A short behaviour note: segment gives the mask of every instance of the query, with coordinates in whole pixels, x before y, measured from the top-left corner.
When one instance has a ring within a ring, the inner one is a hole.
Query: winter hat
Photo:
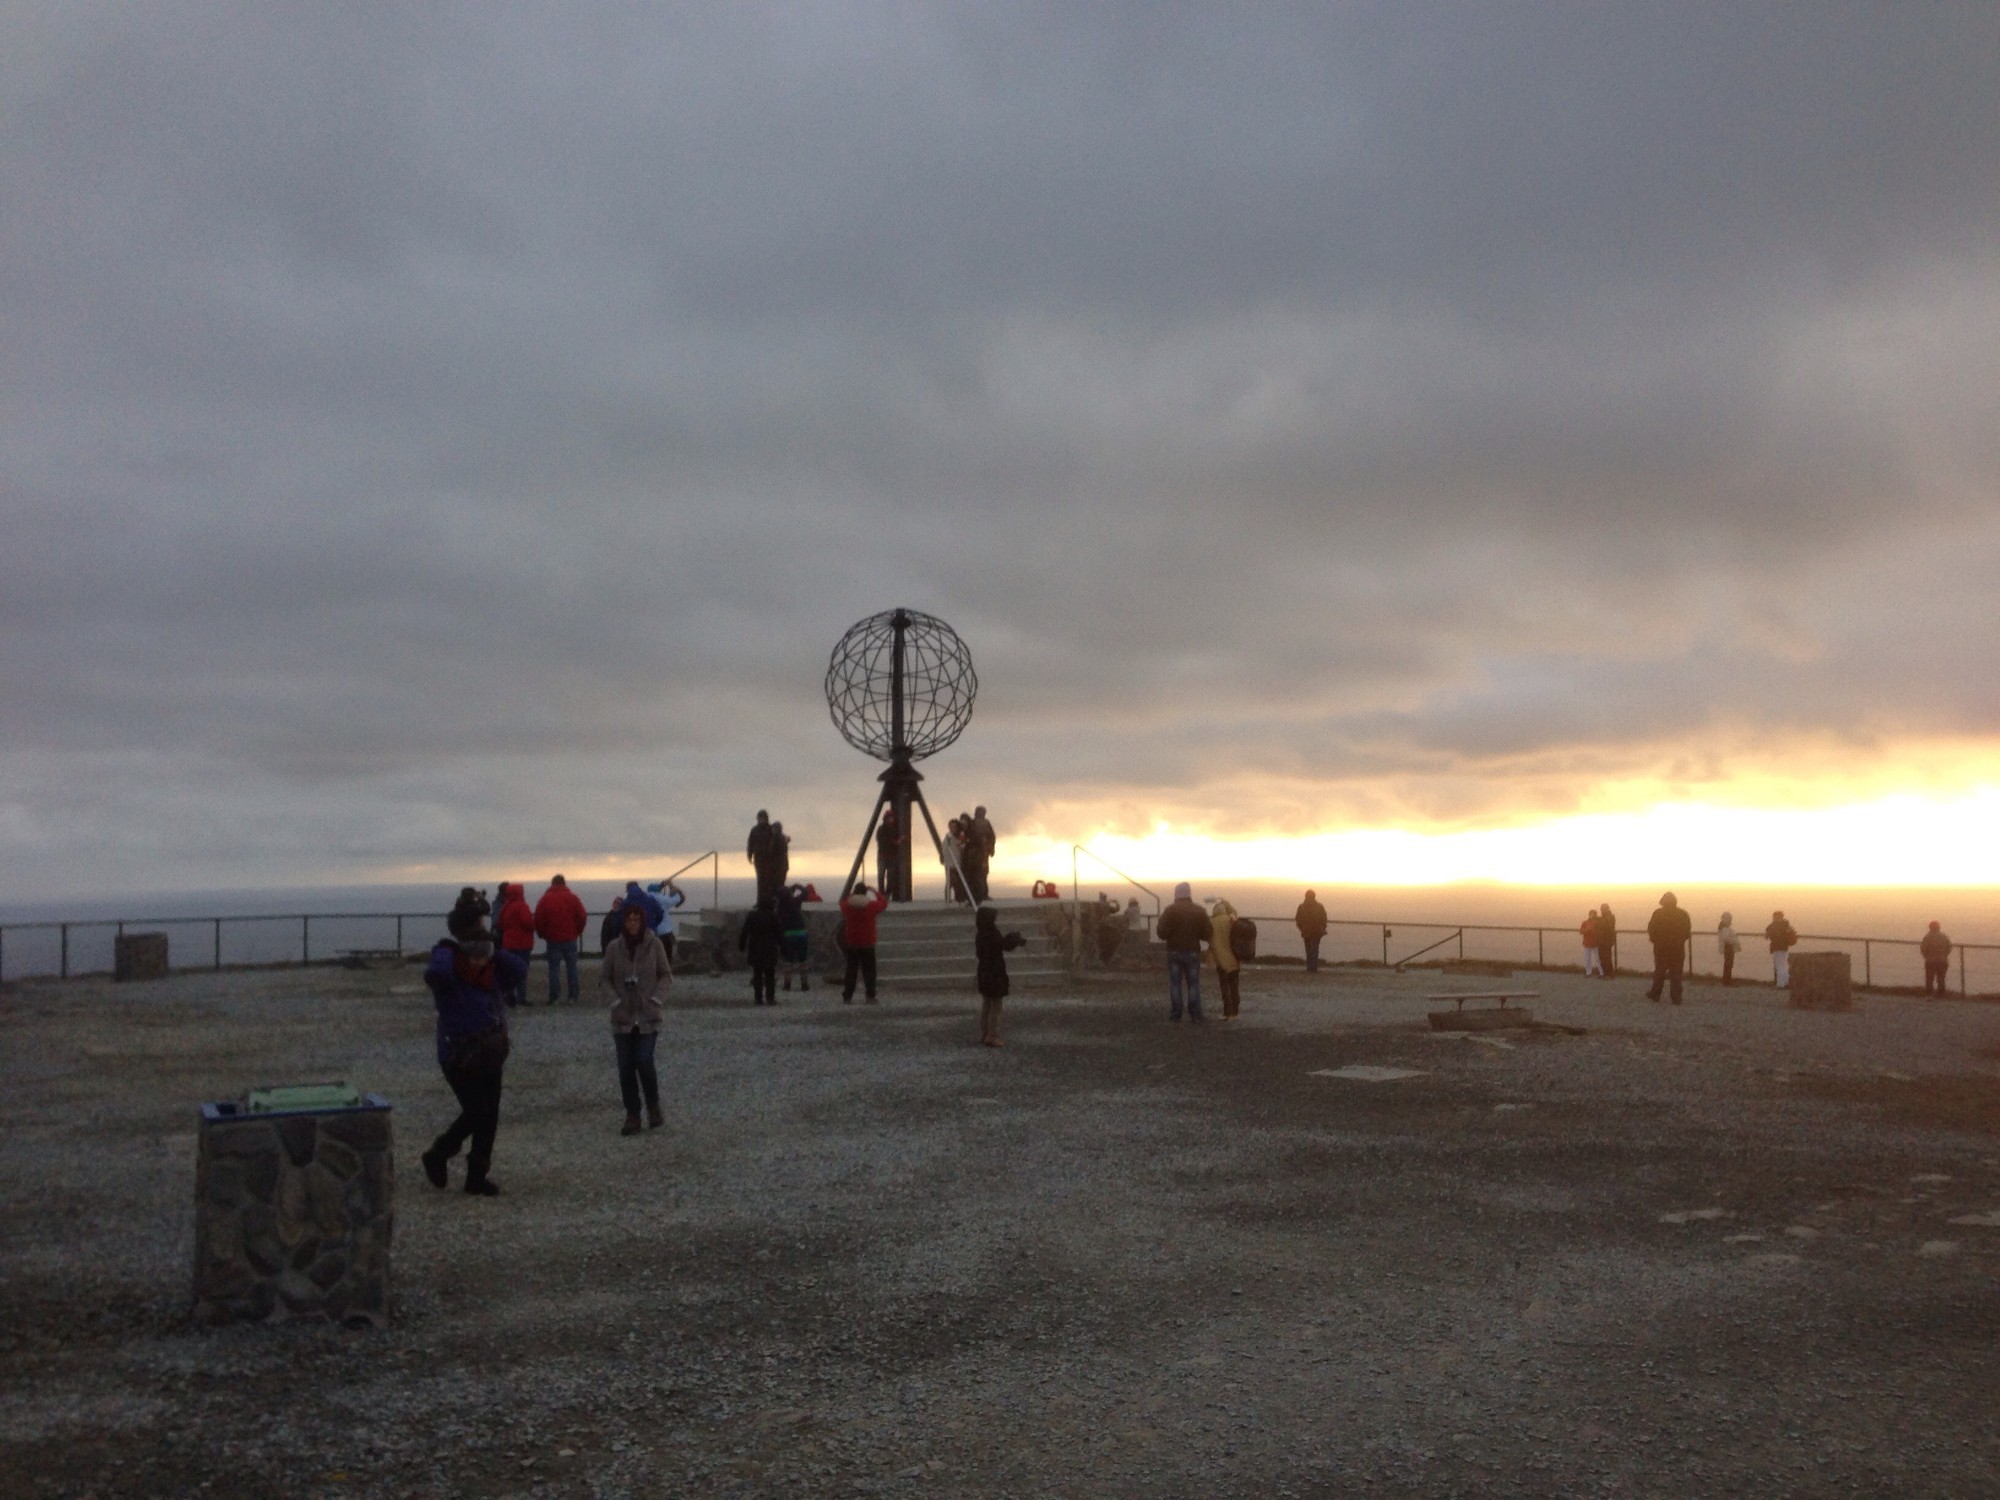
[[[447,918],[447,930],[453,938],[462,941],[470,941],[485,936],[482,911],[475,892],[469,889],[462,894]]]
[[[1191,884],[1182,881],[1175,886],[1174,893],[1176,900],[1191,899]]]

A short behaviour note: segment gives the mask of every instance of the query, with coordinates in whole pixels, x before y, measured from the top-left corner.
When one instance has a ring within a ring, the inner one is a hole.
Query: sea
[[[175,968],[321,960],[355,950],[425,951],[438,937],[460,883],[323,886],[94,896],[70,901],[0,903],[0,980],[108,971],[119,931],[164,931]],[[1334,923],[1321,952],[1327,960],[1425,961],[1460,957],[1560,964],[1581,961],[1579,925],[1585,913],[1609,902],[1624,933],[1620,959],[1627,968],[1647,960],[1643,929],[1662,892],[1652,887],[1565,888],[1478,883],[1422,887],[1327,884],[1314,888]],[[1954,955],[1952,979],[1975,993],[2000,993],[2000,889],[1707,886],[1677,886],[1675,895],[1694,921],[1696,971],[1717,968],[1712,930],[1726,911],[1745,940],[1737,972],[1765,977],[1769,961],[1759,936],[1774,911],[1783,910],[1809,948],[1839,948],[1852,954],[1855,976],[1891,986],[1922,983],[1916,944],[1932,919],[1965,951]],[[1290,920],[1304,889],[1290,882],[1192,882],[1203,901],[1221,896],[1258,923],[1260,952],[1298,956],[1302,947]],[[746,906],[755,894],[752,879],[700,869],[681,878],[691,906]],[[1125,884],[1081,886],[1081,898],[1137,899],[1148,915],[1172,893],[1161,881],[1147,890]],[[624,882],[576,879],[571,884],[593,914],[606,911]],[[831,900],[844,871],[795,870]],[[1008,899],[1028,897],[1028,881],[995,879],[994,895]],[[941,898],[941,885],[919,879],[919,898]],[[545,886],[524,879],[531,903]]]

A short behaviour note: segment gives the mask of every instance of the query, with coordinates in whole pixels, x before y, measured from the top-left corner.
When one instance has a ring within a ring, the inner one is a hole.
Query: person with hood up
[[[664,1125],[654,1058],[666,992],[672,981],[672,970],[659,936],[647,926],[645,910],[637,904],[624,906],[621,929],[604,950],[600,984],[609,998],[609,1022],[614,1037],[619,1085],[627,1114],[620,1134],[630,1136],[641,1133],[640,1106],[642,1091],[650,1129]]]
[[[995,1048],[1001,1047],[1000,1026],[1003,1002],[1011,987],[1004,954],[1026,942],[1019,932],[1002,933],[998,930],[996,909],[989,904],[982,904],[977,910],[975,921],[975,948],[977,964],[977,986],[982,999],[980,1018],[980,1044]]]
[[[776,1006],[776,968],[782,945],[782,928],[772,900],[762,899],[746,916],[738,936],[738,949],[746,955],[751,972],[754,1004]]]
[[[1924,967],[1925,992],[1928,997],[1934,992],[1940,998],[1945,997],[1949,970],[1949,957],[1953,948],[1952,941],[1942,932],[1939,921],[1931,921],[1919,945]]]
[[[516,955],[522,962],[522,978],[511,988],[502,988],[502,1001],[510,1006],[524,1004],[526,1000],[525,983],[536,935],[533,914],[525,899],[524,888],[518,883],[502,882],[498,889],[500,903],[496,923],[499,947],[502,951]]]
[[[437,1014],[435,1051],[443,1074],[459,1105],[459,1115],[420,1157],[424,1173],[435,1188],[446,1188],[449,1161],[470,1141],[464,1192],[474,1196],[497,1196],[500,1190],[489,1174],[499,1118],[504,1066],[510,1047],[505,1005],[499,996],[501,985],[516,986],[525,976],[525,964],[517,955],[497,950],[483,919],[483,901],[466,899],[477,894],[467,890],[446,920],[449,937],[434,946],[425,974]]]
[[[1306,973],[1316,973],[1320,966],[1320,947],[1329,927],[1328,915],[1324,906],[1317,900],[1315,891],[1307,890],[1295,913],[1295,925],[1300,933],[1304,948]]]
[[[625,908],[637,907],[642,911],[647,929],[657,934],[666,917],[666,908],[659,898],[642,888],[638,880],[628,881],[624,896]]]
[[[1598,944],[1604,977],[1610,979],[1616,976],[1617,920],[1608,902],[1600,906],[1597,923]]]
[[[1662,988],[1671,982],[1671,1004],[1680,1005],[1683,1001],[1683,978],[1686,950],[1691,938],[1691,920],[1686,912],[1680,909],[1675,895],[1670,892],[1663,894],[1648,924],[1647,933],[1654,955],[1654,973],[1647,997],[1656,1004],[1661,998]]]
[[[1223,897],[1212,900],[1210,909],[1211,933],[1209,956],[1215,967],[1222,1004],[1222,1020],[1226,1022],[1237,1018],[1240,1008],[1240,962],[1232,941],[1234,925],[1238,915],[1235,908]]]
[[[1797,943],[1797,933],[1782,911],[1774,911],[1772,920],[1764,931],[1772,960],[1775,988],[1789,988],[1789,950]]]
[[[803,908],[808,899],[818,900],[816,893],[808,886],[792,883],[780,891],[775,903],[775,912],[780,928],[780,955],[784,965],[784,989],[788,992],[792,989],[795,970],[801,992],[809,992],[810,935]]]
[[[1736,957],[1741,948],[1741,938],[1733,926],[1733,913],[1725,912],[1720,917],[1717,929],[1717,942],[1722,964],[1721,983],[1726,986],[1733,985],[1733,969]]]
[[[1176,884],[1173,902],[1161,913],[1157,925],[1157,935],[1166,947],[1170,998],[1170,1022],[1180,1022],[1184,1006],[1191,1022],[1200,1023],[1203,1019],[1200,990],[1201,944],[1212,941],[1214,929],[1209,915],[1193,901],[1189,883]]]
[[[587,912],[581,900],[568,887],[563,874],[552,875],[550,886],[533,909],[535,932],[543,939],[548,970],[549,1005],[556,1004],[560,994],[559,965],[566,970],[568,999],[574,1004],[580,997],[578,960],[580,939],[587,926]]]
[[[654,925],[654,930],[660,936],[671,963],[677,956],[677,915],[686,904],[686,895],[669,876],[661,881],[647,884],[646,890],[658,903],[662,910],[661,918]]]

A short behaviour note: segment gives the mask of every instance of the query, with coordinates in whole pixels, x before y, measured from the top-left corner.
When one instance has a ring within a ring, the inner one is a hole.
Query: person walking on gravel
[[[651,1129],[664,1125],[655,1061],[656,1044],[663,1015],[664,996],[672,981],[671,967],[659,936],[649,928],[645,910],[635,903],[623,908],[621,932],[606,945],[601,972],[601,986],[609,998],[609,1021],[614,1038],[619,1084],[626,1112],[621,1134],[631,1136],[641,1132],[640,1105],[642,1092]]]
[[[810,938],[803,907],[809,896],[816,901],[817,897],[807,886],[794,883],[779,891],[775,905],[781,935],[780,952],[784,967],[784,990],[790,992],[795,971],[801,992],[809,992],[809,966]]]
[[[1315,891],[1307,890],[1295,913],[1295,924],[1299,930],[1304,948],[1306,973],[1316,973],[1320,966],[1320,947],[1329,926],[1328,914],[1324,906],[1317,900]]]
[[[876,961],[877,919],[889,904],[887,896],[878,892],[871,899],[865,883],[857,881],[849,894],[843,896],[838,904],[843,920],[843,947],[846,951],[842,1003],[851,1005],[858,977],[864,985],[866,1004],[876,1004],[877,970]]]
[[[1200,1023],[1203,1019],[1200,989],[1201,947],[1204,942],[1212,942],[1214,930],[1210,917],[1192,900],[1190,884],[1184,882],[1176,885],[1174,901],[1161,913],[1156,933],[1167,949],[1170,1008],[1169,1021],[1180,1022],[1184,1007],[1191,1022]]]
[[[1919,945],[1924,967],[1925,991],[1927,998],[1934,992],[1938,998],[1944,998],[1948,981],[1949,959],[1953,946],[1951,940],[1943,933],[1939,922],[1931,921]]]
[[[1775,988],[1789,988],[1789,950],[1797,943],[1797,933],[1782,911],[1774,911],[1772,920],[1764,931],[1771,956]]]
[[[500,1190],[489,1174],[497,1131],[505,1061],[510,1049],[505,1005],[499,996],[502,985],[518,985],[525,976],[525,964],[515,955],[499,951],[482,918],[481,903],[462,897],[446,921],[450,937],[435,945],[424,976],[437,1012],[436,1050],[441,1070],[460,1107],[458,1116],[420,1157],[425,1176],[437,1189],[446,1187],[448,1162],[470,1141],[465,1192],[475,1196],[497,1196]]]
[[[564,875],[558,873],[552,877],[550,886],[537,903],[533,915],[536,934],[543,939],[548,970],[549,1005],[556,1005],[559,995],[559,965],[566,970],[568,1000],[573,1003],[580,999],[578,959],[580,939],[588,924],[587,912],[581,900],[568,888]]]
[[[1647,994],[1648,1000],[1658,1003],[1664,986],[1671,982],[1671,1004],[1683,1004],[1683,978],[1686,950],[1691,937],[1691,919],[1678,905],[1676,896],[1669,891],[1660,898],[1660,904],[1649,920],[1647,934],[1655,956],[1652,982]]]
[[[738,947],[745,955],[751,971],[754,1004],[776,1006],[776,969],[782,946],[782,930],[772,901],[767,898],[759,901],[754,909],[745,916],[738,938]]]
[[[1001,1048],[1000,1025],[1003,1002],[1011,987],[1004,954],[1026,942],[1019,932],[1001,933],[997,926],[997,914],[994,906],[982,904],[977,911],[975,921],[975,947],[977,966],[977,985],[982,999],[980,1019],[980,1043],[988,1047]]]

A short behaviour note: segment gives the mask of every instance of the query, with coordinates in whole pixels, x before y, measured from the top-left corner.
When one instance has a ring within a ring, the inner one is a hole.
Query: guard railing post
[[[396,948],[399,959],[404,952],[403,939],[404,934],[403,925],[403,916],[399,913],[396,918]]]
[[[67,979],[69,972],[69,923],[60,923],[60,977]]]
[[[1968,994],[1966,974],[1966,950],[1962,945],[1959,949],[1960,961],[1961,997],[1965,998]]]
[[[221,934],[222,920],[219,916],[213,919],[213,967],[217,972],[222,968],[221,950]]]
[[[1872,943],[1864,938],[1864,987],[1872,987]]]
[[[309,964],[310,958],[309,944],[310,940],[310,915],[302,915],[302,965]]]

